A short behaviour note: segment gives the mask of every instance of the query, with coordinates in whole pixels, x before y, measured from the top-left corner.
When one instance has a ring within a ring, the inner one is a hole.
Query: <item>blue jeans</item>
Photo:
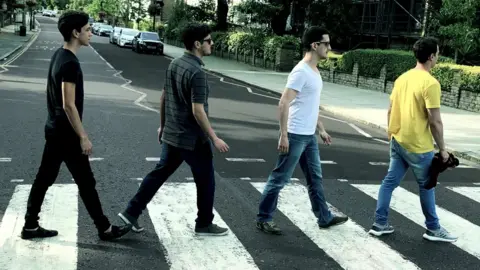
[[[279,155],[276,166],[269,177],[261,198],[257,220],[263,222],[271,221],[273,213],[277,207],[279,193],[284,186],[291,181],[291,177],[297,164],[300,163],[301,168],[306,178],[308,192],[312,207],[312,211],[317,218],[320,225],[328,224],[333,218],[332,214],[329,209],[325,199],[322,181],[322,173],[319,150],[316,135],[300,135],[288,133],[289,147],[288,153]]]
[[[428,229],[433,230],[440,228],[439,221],[436,213],[435,192],[434,188],[428,190],[423,187],[429,176],[429,170],[434,156],[434,152],[420,153],[411,153],[404,148],[392,137],[390,144],[390,162],[388,172],[386,176],[383,180],[379,191],[377,205],[375,215],[375,223],[382,225],[387,225],[389,207],[392,195],[395,188],[399,186],[401,181],[404,177],[409,167],[411,167],[414,175],[419,185],[419,192],[421,205],[423,213],[426,219],[425,224]]]
[[[211,224],[214,217],[213,210],[215,185],[212,146],[210,141],[203,144],[198,142],[195,149],[192,151],[183,149],[164,143],[162,149],[160,160],[156,166],[143,180],[136,194],[130,201],[126,210],[127,213],[137,219],[159,189],[163,184],[178,168],[184,161],[190,166],[197,190],[197,199],[198,217],[196,220],[196,227],[205,227]]]

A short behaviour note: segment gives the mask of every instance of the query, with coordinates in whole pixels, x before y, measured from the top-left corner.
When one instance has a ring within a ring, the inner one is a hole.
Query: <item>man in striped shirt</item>
[[[226,152],[230,149],[227,144],[216,135],[208,120],[208,103],[209,87],[206,74],[202,68],[203,64],[202,57],[210,55],[213,42],[210,35],[211,31],[207,25],[191,23],[187,26],[183,34],[183,41],[187,51],[180,57],[173,60],[167,69],[164,90],[162,91],[160,104],[161,122],[159,130],[159,140],[163,145],[161,155],[161,159],[154,169],[144,179],[136,195],[131,199],[126,210],[118,214],[126,224],[132,224],[132,230],[136,232],[144,231],[137,221],[138,217],[162,185],[177,169],[185,161],[191,168],[197,188],[198,219],[196,219],[195,234],[200,235],[224,235],[228,233],[228,229],[220,227],[212,223],[214,217],[213,212],[215,185],[212,148],[212,143],[219,152]]]

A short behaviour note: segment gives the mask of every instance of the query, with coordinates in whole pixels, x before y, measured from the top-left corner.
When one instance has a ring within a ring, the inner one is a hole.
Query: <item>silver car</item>
[[[132,46],[132,41],[135,35],[136,35],[140,32],[138,30],[126,28],[124,29],[122,29],[120,35],[119,35],[117,44],[121,47]]]

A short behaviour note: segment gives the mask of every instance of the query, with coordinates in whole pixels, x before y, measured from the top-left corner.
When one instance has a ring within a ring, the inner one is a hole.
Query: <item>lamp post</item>
[[[30,14],[30,30],[34,29],[35,28],[34,19],[34,8],[37,4],[36,0],[27,0],[27,2],[26,3],[29,8]]]

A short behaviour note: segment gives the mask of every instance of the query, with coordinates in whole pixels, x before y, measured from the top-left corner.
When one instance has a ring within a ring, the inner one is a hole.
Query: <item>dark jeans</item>
[[[202,144],[198,143],[193,151],[183,149],[164,143],[163,144],[160,160],[153,171],[146,175],[134,197],[129,202],[126,212],[137,219],[159,189],[165,182],[178,168],[184,161],[190,166],[193,175],[197,190],[197,204],[198,212],[196,222],[196,227],[205,227],[211,224],[214,217],[213,213],[213,209],[215,186],[212,146],[210,142]]]
[[[318,220],[318,224],[322,225],[326,225],[334,218],[329,208],[324,193],[320,154],[316,135],[301,135],[288,133],[289,149],[288,153],[279,155],[276,166],[269,176],[261,198],[257,220],[263,222],[267,222],[272,221],[274,212],[277,207],[279,194],[286,184],[291,181],[291,177],[298,163],[299,163],[302,170],[305,176],[307,185],[309,198],[312,206],[312,211]]]
[[[34,228],[38,227],[39,213],[48,189],[56,180],[63,161],[72,175],[78,187],[80,196],[90,216],[93,220],[98,230],[102,232],[108,229],[110,225],[108,218],[104,215],[99,197],[95,187],[96,183],[89,161],[88,156],[82,154],[81,148],[79,140],[72,139],[68,140],[56,138],[52,139],[47,138],[40,166],[29,195],[27,206],[27,211],[25,217],[25,228]]]

